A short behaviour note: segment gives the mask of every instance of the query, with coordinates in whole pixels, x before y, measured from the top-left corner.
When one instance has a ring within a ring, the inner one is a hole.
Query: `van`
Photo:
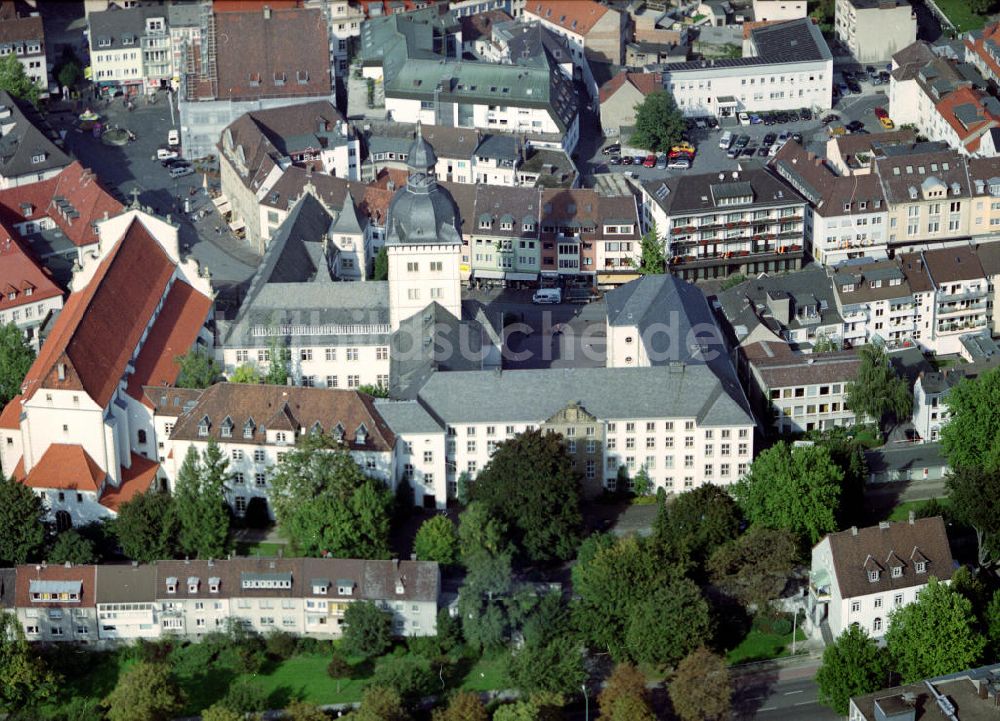
[[[186,176],[194,173],[194,169],[188,165],[177,165],[179,166],[174,166],[169,169],[169,174],[171,178],[177,178]]]
[[[179,132],[177,129],[170,129],[168,132],[168,146],[175,147],[180,145]]]
[[[557,304],[562,302],[562,292],[561,288],[544,288],[536,291],[531,299],[534,304]]]
[[[733,142],[733,135],[731,131],[725,131],[721,137],[719,143],[719,147],[724,150],[728,150],[731,146]]]

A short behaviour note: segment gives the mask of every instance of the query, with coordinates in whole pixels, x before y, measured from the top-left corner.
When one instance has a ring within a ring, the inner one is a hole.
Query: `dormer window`
[[[66,380],[66,365],[63,363],[59,363],[57,366],[57,376],[60,381]]]
[[[301,71],[297,71],[297,83],[303,85],[309,83],[309,75],[308,71],[304,71],[300,70]]]
[[[227,416],[224,420],[222,426],[220,427],[221,437],[228,438],[232,437],[232,431],[234,424],[231,417]]]
[[[337,583],[337,593],[341,596],[349,596],[353,595],[354,582],[349,579],[340,579]]]
[[[177,590],[177,586],[178,580],[176,577],[168,577],[166,580],[166,590],[168,594],[175,594]]]
[[[342,424],[338,422],[335,428],[333,429],[332,434],[335,440],[341,443],[344,439],[345,430]]]
[[[219,590],[221,581],[219,577],[209,577],[209,592],[215,594],[219,593]]]
[[[367,430],[364,424],[363,424],[358,427],[355,434],[357,445],[365,445],[367,441]]]
[[[880,574],[880,572],[876,570],[872,570],[874,571],[869,571],[868,578],[869,576],[869,581],[873,583],[878,582]]]
[[[330,582],[326,579],[313,579],[311,584],[312,586],[312,593],[315,595],[327,595]]]
[[[401,595],[405,592],[405,588],[401,580],[397,580],[395,588],[396,595]]]
[[[111,38],[106,36],[98,38],[98,47],[111,47]]]
[[[922,574],[926,572],[926,561],[917,561],[914,565],[916,574]]]
[[[248,76],[249,85],[252,87],[259,87],[261,82],[261,77],[259,73],[250,73]]]
[[[24,289],[24,294],[25,292],[26,297],[28,297],[32,296],[33,292],[33,288],[29,286]]]
[[[891,574],[892,578],[901,578],[903,574],[903,568],[900,566],[893,566],[891,569]]]
[[[134,37],[130,35],[126,35],[122,37],[122,42],[123,46],[132,46],[134,43]]]
[[[322,435],[323,431],[322,424],[317,420],[313,425],[311,429],[311,433],[317,435]]]
[[[187,580],[187,585],[188,593],[197,593],[199,588],[200,583],[200,579],[197,577],[189,577]]]
[[[244,426],[243,433],[243,437],[246,439],[251,439],[254,434],[255,426],[254,421],[250,417]]]
[[[286,81],[286,76],[284,72],[275,72],[273,76],[275,86],[283,86]]]
[[[207,437],[209,433],[210,425],[210,421],[207,415],[199,421],[198,430],[198,435],[201,437]]]

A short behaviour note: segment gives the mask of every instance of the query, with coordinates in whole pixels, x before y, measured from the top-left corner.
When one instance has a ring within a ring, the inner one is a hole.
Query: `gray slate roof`
[[[784,180],[763,169],[754,169],[736,172],[718,173],[707,173],[672,177],[665,181],[657,180],[642,182],[648,193],[661,207],[667,215],[713,211],[720,207],[731,209],[759,206],[778,207],[804,204],[805,200]],[[715,199],[730,195],[736,190],[745,191],[749,190],[753,198],[753,204],[717,205]],[[664,196],[662,188],[663,184],[669,190]]]
[[[91,47],[93,51],[101,51],[121,49],[126,47],[133,48],[141,53],[140,40],[146,33],[146,19],[159,17],[165,20],[168,18],[168,8],[154,5],[141,5],[127,9],[115,6],[108,10],[90,13],[88,17]],[[111,42],[101,45],[102,40]]]
[[[753,417],[726,392],[722,384],[707,366],[676,364],[678,365],[641,368],[590,368],[499,371],[460,371],[433,374],[419,391],[419,399],[444,423],[526,422],[535,423],[546,420],[573,402],[577,402],[596,417],[603,419],[672,418],[694,418],[703,426],[754,425]]]
[[[436,433],[442,431],[442,425],[416,400],[398,401],[379,399],[375,401],[375,408],[396,435],[403,434]]]
[[[13,178],[25,175],[33,175],[68,166],[72,162],[71,158],[52,142],[39,127],[35,126],[28,118],[29,107],[14,99],[5,91],[0,91],[0,148],[0,177]],[[30,108],[30,115],[38,115]]]
[[[135,566],[131,565],[120,565],[102,564],[96,566],[95,603],[118,603],[150,601],[155,598],[156,578],[156,565],[139,564]]]

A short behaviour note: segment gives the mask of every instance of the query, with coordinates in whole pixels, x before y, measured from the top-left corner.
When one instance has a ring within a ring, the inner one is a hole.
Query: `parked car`
[[[767,126],[773,126],[776,122],[775,114],[769,113],[764,115],[764,124]]]
[[[648,154],[643,161],[642,165],[647,168],[651,168],[655,167],[656,163],[656,154]]]
[[[789,121],[789,115],[785,112],[779,112],[776,117],[776,121],[779,123],[785,123]]]
[[[672,150],[668,155],[668,159],[673,159],[679,157],[685,157],[692,160],[696,154],[692,151],[682,150]]]
[[[749,125],[750,123],[749,115],[745,112],[740,112],[738,116],[738,120],[741,125]]]
[[[179,157],[177,151],[173,149],[166,147],[158,147],[156,155],[157,159],[162,161]]]
[[[633,165],[638,165],[636,166],[642,165],[645,161],[646,157],[642,155],[638,155],[633,157]]]
[[[765,146],[769,146],[775,143],[776,137],[775,133],[767,133],[762,140],[762,144]]]
[[[786,143],[790,137],[790,133],[786,132],[782,132],[777,139],[777,143],[782,144],[782,145]]]
[[[667,167],[671,169],[681,169],[686,170],[691,168],[691,162],[688,158],[681,157],[670,160]]]
[[[891,130],[895,128],[894,123],[888,116],[879,117],[879,121],[883,128],[887,130]]]
[[[877,71],[875,67],[871,65],[867,65],[865,69],[866,74],[870,77],[877,75]]]
[[[799,116],[797,112],[793,111],[788,114],[789,122],[796,122],[799,120]]]
[[[760,124],[764,121],[761,116],[756,114],[750,114],[750,124]]]
[[[755,157],[757,150],[756,146],[746,146],[741,152],[741,157]]]
[[[175,165],[169,169],[169,174],[171,178],[177,178],[193,174],[195,170],[189,165]]]
[[[181,166],[188,166],[192,165],[187,161],[176,157],[174,158],[167,158],[161,161],[161,166],[165,168],[169,168]]]
[[[719,141],[719,146],[721,149],[728,150],[732,145],[734,139],[733,132],[726,130],[728,131],[724,131]]]
[[[842,97],[850,94],[850,88],[846,83],[842,82],[836,86],[836,89]]]
[[[852,80],[848,84],[851,94],[857,95],[862,93],[861,86],[857,82]]]
[[[619,142],[611,145],[606,146],[602,151],[603,155],[611,155],[620,154],[621,150],[621,146]]]
[[[660,154],[657,159],[656,167],[660,169],[666,169],[668,161],[668,156],[664,154]]]
[[[876,117],[881,119],[881,118],[889,116],[887,111],[882,107],[874,107],[873,111]]]
[[[801,144],[803,139],[801,133],[792,133],[791,138],[793,140]]]
[[[807,108],[805,108],[799,111],[799,115],[801,119],[807,121],[812,120],[813,116],[812,111]]]
[[[769,153],[769,146],[761,146],[757,152],[758,157],[767,157]]]
[[[890,72],[886,71],[879,72],[879,77],[880,81],[884,84],[888,84],[890,80]]]
[[[864,128],[864,123],[859,120],[853,120],[845,125],[849,132],[855,133],[860,130]]]
[[[839,120],[839,116],[835,114],[828,114],[821,119],[821,125],[827,125],[835,121]]]
[[[695,153],[695,147],[691,143],[683,141],[671,147],[671,152],[686,152]]]
[[[629,166],[633,164],[633,160],[632,156],[623,156],[621,159],[621,163],[624,165]]]
[[[709,117],[707,121],[708,127],[714,129],[718,127],[718,120],[714,117]]]
[[[621,156],[617,155],[612,155],[609,159],[609,165],[622,165],[622,160]]]
[[[697,118],[695,122],[695,127],[699,129],[704,129],[708,127],[708,123],[706,118]]]
[[[751,139],[749,135],[740,135],[736,140],[734,144],[737,148],[741,149],[746,147],[750,142]]]
[[[173,148],[180,145],[180,140],[179,131],[176,129],[170,129],[168,132],[168,136],[167,140],[168,146]]]

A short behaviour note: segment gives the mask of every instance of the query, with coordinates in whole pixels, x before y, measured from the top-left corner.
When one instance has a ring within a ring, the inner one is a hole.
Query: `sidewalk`
[[[734,678],[759,675],[771,675],[782,681],[810,679],[814,677],[821,665],[822,650],[812,650],[802,653],[767,661],[746,663],[731,667],[730,671]]]

